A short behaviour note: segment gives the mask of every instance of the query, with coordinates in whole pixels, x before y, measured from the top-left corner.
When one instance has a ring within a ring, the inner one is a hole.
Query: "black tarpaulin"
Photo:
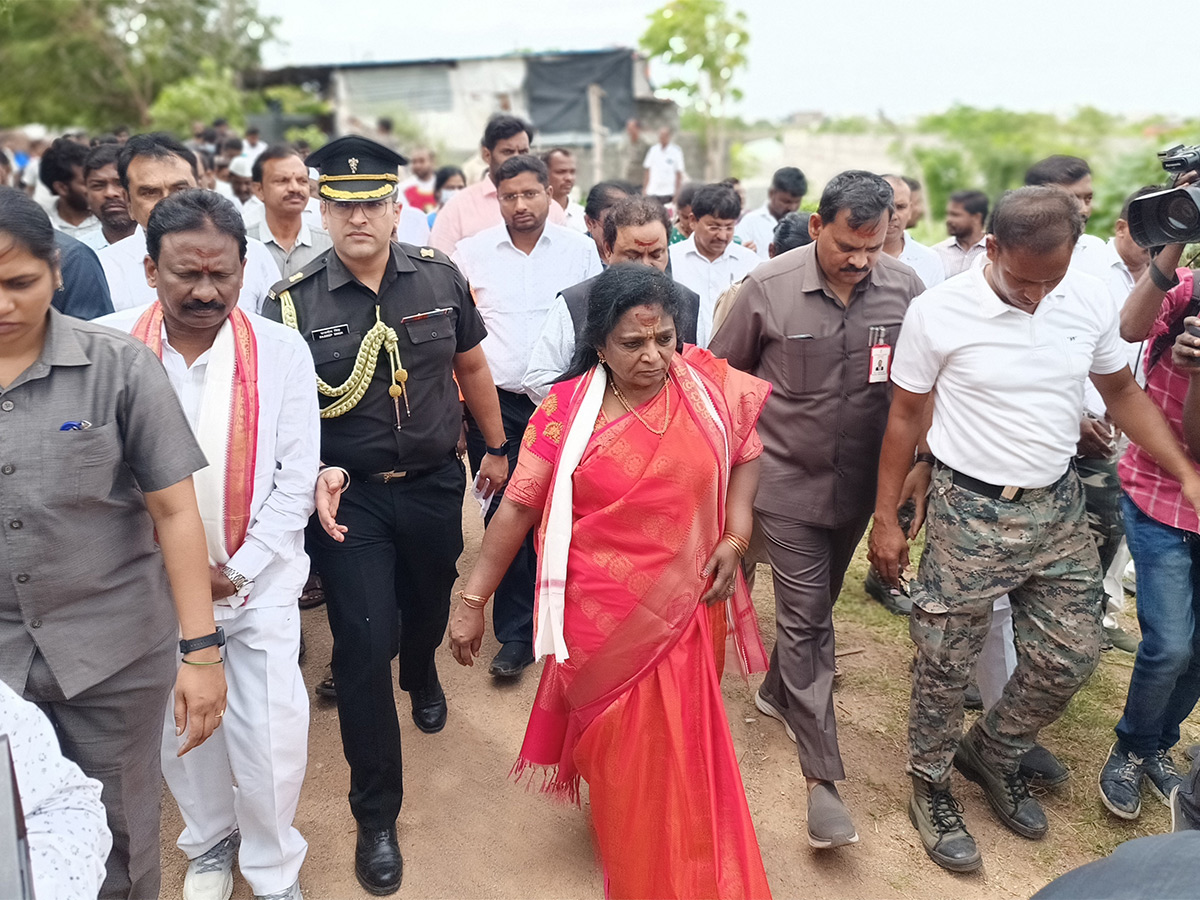
[[[628,50],[613,50],[528,59],[526,73],[526,90],[531,118],[538,131],[547,134],[590,132],[587,91],[590,84],[598,84],[605,92],[602,102],[603,123],[613,134],[624,128],[625,122],[636,114],[633,92],[633,53]]]

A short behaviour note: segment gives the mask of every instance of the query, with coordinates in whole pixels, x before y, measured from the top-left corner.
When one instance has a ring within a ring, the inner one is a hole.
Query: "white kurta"
[[[308,846],[293,824],[307,761],[308,697],[297,662],[300,632],[297,601],[310,570],[302,533],[314,507],[313,497],[319,463],[320,429],[313,362],[305,340],[294,330],[250,314],[258,351],[259,428],[250,525],[244,542],[227,564],[254,582],[244,606],[214,605],[214,616],[226,633],[227,708],[220,727],[206,743],[179,759],[171,703],[164,721],[162,760],[164,775],[186,823],[177,844],[192,860],[239,828],[242,833],[239,868],[256,895],[286,890],[297,880]],[[189,367],[163,334],[163,363],[193,431],[201,420],[209,353],[202,354]],[[103,324],[130,331],[146,307],[104,316]]]

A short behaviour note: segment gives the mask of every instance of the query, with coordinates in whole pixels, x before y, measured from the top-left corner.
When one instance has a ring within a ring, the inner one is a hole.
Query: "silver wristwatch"
[[[227,565],[221,565],[220,572],[235,586],[235,596],[245,598],[249,593],[250,589],[253,585],[254,581],[241,574]]]

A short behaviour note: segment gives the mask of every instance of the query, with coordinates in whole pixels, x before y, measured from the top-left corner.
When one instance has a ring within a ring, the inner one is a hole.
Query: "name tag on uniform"
[[[889,382],[892,353],[892,347],[886,343],[886,330],[880,326],[872,326],[869,331],[870,351],[869,384]]]
[[[349,325],[344,323],[334,326],[312,330],[309,335],[313,341],[321,341],[344,335],[349,334]]]

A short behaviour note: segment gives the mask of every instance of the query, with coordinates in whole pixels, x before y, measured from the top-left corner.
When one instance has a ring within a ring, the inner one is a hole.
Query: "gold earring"
[[[598,352],[598,359],[601,364],[606,364],[606,359],[603,353]]]

